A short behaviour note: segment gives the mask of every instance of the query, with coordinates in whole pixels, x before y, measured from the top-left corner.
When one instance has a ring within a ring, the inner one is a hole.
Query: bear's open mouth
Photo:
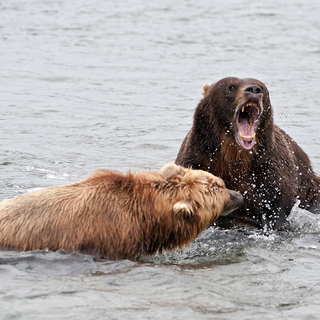
[[[248,102],[240,107],[236,115],[236,124],[238,131],[236,137],[238,142],[244,149],[249,150],[253,147],[256,141],[256,135],[255,131],[257,122],[259,115],[260,110],[257,104],[253,102]]]

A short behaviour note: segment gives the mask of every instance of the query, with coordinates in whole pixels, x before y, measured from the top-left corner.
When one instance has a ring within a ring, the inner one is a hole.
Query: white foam
[[[320,231],[320,215],[314,214],[306,210],[302,209],[298,207],[299,203],[300,202],[297,202],[292,209],[290,214],[287,219],[287,220],[289,224],[289,230],[294,231],[302,231],[306,233],[319,233]]]

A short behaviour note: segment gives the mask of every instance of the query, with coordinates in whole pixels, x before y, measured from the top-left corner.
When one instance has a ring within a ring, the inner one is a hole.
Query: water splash
[[[288,217],[287,219],[288,225],[288,229],[293,232],[314,233],[320,233],[320,215],[317,215],[310,212],[306,210],[299,208],[299,202],[297,202],[292,209],[291,213]]]

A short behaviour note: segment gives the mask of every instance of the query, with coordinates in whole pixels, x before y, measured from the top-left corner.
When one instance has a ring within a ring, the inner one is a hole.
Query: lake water
[[[213,1],[144,1],[140,0],[118,1],[88,0],[84,1],[8,0],[0,2],[0,167],[1,173],[0,198],[7,198],[39,188],[70,183],[86,177],[97,168],[108,168],[120,170],[158,169],[164,164],[175,159],[182,141],[192,123],[193,111],[201,98],[202,84],[214,82],[226,76],[253,77],[266,83],[270,92],[275,115],[275,122],[287,131],[309,155],[316,172],[320,175],[320,135],[319,131],[320,109],[320,4],[318,0],[251,1],[247,0]],[[134,261],[97,261],[93,257],[75,253],[66,255],[63,251],[0,252],[0,319],[273,319],[320,319],[320,218],[296,207],[289,218],[287,230],[264,236],[257,230],[244,227],[226,230],[211,227],[201,234],[188,250]]]

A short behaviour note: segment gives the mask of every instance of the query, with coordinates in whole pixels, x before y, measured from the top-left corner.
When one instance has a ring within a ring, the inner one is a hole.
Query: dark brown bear
[[[242,208],[236,211],[231,215],[233,220],[238,220],[265,229],[278,229],[284,223],[296,200],[300,200],[299,207],[315,213],[319,212],[320,197],[319,192],[320,178],[316,176],[312,168],[308,157],[295,141],[273,122],[273,113],[267,88],[263,83],[255,79],[240,79],[233,77],[227,77],[213,84],[204,86],[204,97],[198,105],[195,111],[193,125],[183,142],[176,160],[177,164],[184,166],[208,171],[224,180],[227,188],[239,191],[244,197],[244,204]]]

